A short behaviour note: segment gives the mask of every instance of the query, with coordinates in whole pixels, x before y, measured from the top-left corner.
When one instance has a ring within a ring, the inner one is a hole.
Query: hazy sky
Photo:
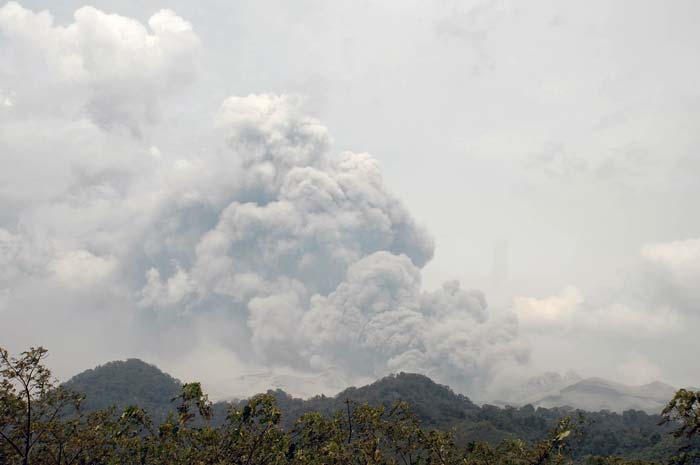
[[[110,359],[139,356],[185,379],[202,379],[214,396],[239,395],[277,384],[299,395],[334,390],[396,371],[420,371],[476,397],[490,397],[519,377],[566,369],[632,384],[660,379],[676,385],[700,384],[696,355],[700,350],[700,182],[700,3],[693,1],[351,1],[96,0],[91,2],[26,0],[0,6],[0,344],[14,350],[41,343],[52,351],[52,364],[61,378]]]

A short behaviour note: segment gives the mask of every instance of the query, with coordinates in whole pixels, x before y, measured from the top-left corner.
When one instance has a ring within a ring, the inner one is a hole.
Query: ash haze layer
[[[167,0],[62,0],[24,0],[0,4],[0,343],[15,352],[40,343],[50,348],[57,374],[63,377],[106,360],[136,357],[150,360],[182,379],[201,379],[214,396],[246,395],[275,385],[298,395],[336,391],[400,370],[421,372],[478,400],[509,399],[506,393],[538,372],[574,370],[585,378],[597,376],[627,385],[643,385],[660,378],[675,386],[698,385],[700,238],[700,163],[698,61],[700,2],[569,2],[504,0],[341,2],[265,0],[242,2]]]
[[[65,365],[85,363],[82,356],[67,360],[93,346],[92,359],[110,354],[153,355],[160,363],[202,378],[214,392],[254,393],[271,380],[289,379],[297,394],[315,393],[400,371],[418,371],[462,389],[481,389],[503,365],[523,363],[529,357],[512,314],[490,319],[483,293],[465,290],[453,281],[432,292],[422,289],[421,270],[433,257],[433,239],[384,184],[377,160],[366,153],[334,153],[328,129],[303,111],[301,98],[292,95],[258,94],[223,99],[200,146],[190,152],[159,147],[146,139],[158,139],[157,125],[167,124],[169,99],[176,99],[197,76],[196,60],[201,43],[191,24],[167,9],[152,15],[147,24],[89,7],[79,8],[68,26],[55,25],[50,12],[33,12],[12,1],[0,9],[0,29],[6,37],[2,57],[16,66],[2,74],[2,85],[13,89],[13,106],[3,110],[2,149],[10,171],[5,171],[0,249],[3,327],[33,327],[31,336],[3,331],[4,342],[16,347],[30,342],[50,346]],[[46,94],[34,93],[39,83]],[[37,82],[22,82],[30,74]]]

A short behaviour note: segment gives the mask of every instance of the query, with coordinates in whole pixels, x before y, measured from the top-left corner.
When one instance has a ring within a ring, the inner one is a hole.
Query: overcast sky
[[[514,380],[548,371],[568,371],[636,385],[658,379],[677,385],[699,385],[700,317],[700,27],[700,3],[693,1],[546,1],[108,0],[55,2],[26,0],[0,7],[0,344],[16,351],[35,343],[49,347],[56,373],[64,378],[106,360],[136,356],[158,364],[180,378],[203,380],[215,397],[242,395],[274,385],[301,395],[334,391],[397,371],[419,371],[477,398],[490,398]]]

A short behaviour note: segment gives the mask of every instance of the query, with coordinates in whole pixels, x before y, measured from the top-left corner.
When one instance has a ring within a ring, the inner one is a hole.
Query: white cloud
[[[645,245],[642,249],[642,255],[649,263],[660,271],[668,275],[668,279],[680,286],[687,287],[694,287],[700,277],[700,239],[690,239],[661,243],[657,243]]]
[[[159,270],[151,268],[145,273],[146,283],[141,292],[141,298],[138,303],[142,306],[160,308],[178,306],[181,312],[186,309],[184,300],[195,291],[195,285],[185,271],[178,267],[175,273],[164,282],[162,281]]]
[[[686,322],[687,318],[697,314],[697,305],[700,301],[700,294],[697,290],[697,283],[700,278],[700,239],[687,240],[647,244],[641,248],[640,255],[643,260],[640,266],[630,271],[626,284],[620,286],[612,296],[590,300],[575,286],[566,286],[559,294],[542,298],[518,297],[513,300],[513,307],[523,327],[529,331],[545,333],[550,331],[574,333],[581,332],[613,336],[658,336],[678,332]]]
[[[5,107],[5,109],[13,108],[14,104],[14,99],[0,88],[0,107]]]
[[[102,282],[110,277],[117,267],[117,259],[113,256],[102,257],[93,255],[87,250],[80,249],[61,251],[48,265],[48,269],[59,282],[63,285],[70,288],[76,288],[87,287]]]
[[[42,114],[58,111],[74,118],[81,112],[97,125],[106,129],[124,127],[139,136],[143,125],[153,122],[157,118],[161,96],[175,92],[192,81],[196,72],[199,41],[190,24],[169,10],[160,10],[148,20],[150,32],[144,25],[130,18],[106,13],[87,5],[75,11],[73,22],[66,26],[55,25],[52,15],[47,11],[36,13],[10,1],[0,9],[0,32],[9,38],[7,55],[13,58],[13,71],[6,73],[6,85],[15,93],[17,102]]]
[[[649,308],[643,305],[635,305],[618,302],[612,302],[597,304],[587,301],[582,292],[572,286],[567,286],[557,295],[541,298],[518,297],[514,299],[514,310],[524,329],[537,332],[563,331],[569,333],[577,333],[584,332],[615,337],[619,336],[654,337],[671,333],[680,328],[682,319],[671,306]]]
[[[559,328],[569,323],[573,318],[575,313],[584,301],[583,296],[579,290],[572,286],[568,286],[557,295],[541,298],[517,297],[514,302],[514,307],[519,319],[524,326],[546,330],[552,327]]]
[[[696,284],[700,278],[700,248],[698,239],[648,244],[641,247],[638,261],[624,272],[624,279],[613,286],[606,292],[583,291],[573,286],[566,286],[558,294],[542,297],[518,297],[513,300],[513,310],[519,320],[523,337],[538,341],[539,349],[533,356],[547,361],[543,368],[550,369],[554,363],[559,371],[575,366],[593,376],[605,376],[630,384],[638,384],[675,376],[679,383],[688,383],[692,376],[674,373],[675,364],[663,362],[671,357],[675,360],[686,359],[693,350],[678,349],[694,342],[693,328],[699,323],[697,310],[700,299]],[[555,353],[563,349],[567,354],[560,361]]]

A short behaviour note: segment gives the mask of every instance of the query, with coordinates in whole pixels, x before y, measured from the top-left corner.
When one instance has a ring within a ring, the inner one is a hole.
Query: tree
[[[169,394],[170,402],[177,402],[166,418],[153,419],[140,406],[128,406],[121,410],[117,405],[86,413],[82,411],[82,397],[56,385],[43,362],[46,356],[44,348],[33,348],[14,359],[0,348],[0,463],[11,465],[406,465],[566,465],[576,463],[603,465],[651,465],[641,459],[649,456],[612,457],[610,452],[599,454],[590,448],[581,450],[581,435],[593,433],[607,443],[618,440],[610,434],[632,424],[640,431],[645,429],[647,416],[640,412],[629,412],[622,416],[606,413],[597,414],[598,422],[574,421],[561,410],[542,411],[545,417],[536,417],[534,409],[507,409],[471,407],[461,399],[451,403],[463,407],[462,414],[476,415],[480,422],[474,428],[488,428],[495,424],[509,426],[514,434],[491,441],[475,440],[468,443],[456,441],[462,415],[451,414],[452,426],[433,429],[424,423],[424,418],[439,418],[447,402],[423,400],[421,416],[415,414],[408,402],[383,402],[379,406],[338,399],[335,410],[310,411],[300,416],[292,426],[283,427],[282,412],[273,393],[255,396],[244,403],[231,405],[225,420],[215,418],[213,406],[199,383],[180,384],[180,395]],[[680,390],[664,411],[664,422],[677,426],[674,436],[690,441],[700,439],[700,393]],[[675,465],[694,463],[693,449],[685,449],[669,463]],[[676,440],[669,434],[662,455],[652,457],[666,459]],[[646,436],[634,433],[620,441],[633,446]],[[543,421],[552,428],[547,435],[541,434]],[[412,394],[412,399],[426,391],[422,388]],[[430,412],[431,406],[441,412]]]
[[[661,424],[665,424],[669,423],[675,425],[676,429],[672,433],[675,438],[682,438],[686,440],[679,448],[679,454],[673,458],[674,463],[681,464],[700,463],[700,455],[695,447],[693,451],[693,443],[697,443],[700,439],[700,391],[695,391],[680,388],[666,406],[662,412],[662,419]]]
[[[700,391],[693,391],[680,388],[669,402],[662,412],[662,424],[667,423],[673,423],[678,425],[677,429],[672,433],[676,437],[683,437],[690,438],[700,436]]]
[[[50,372],[43,363],[48,351],[41,346],[21,353],[19,357],[10,357],[7,350],[0,347],[0,436],[15,459],[19,458],[23,465],[29,465],[35,448],[53,431],[57,430],[64,416],[71,410],[78,411],[81,400],[80,396],[55,385]]]

